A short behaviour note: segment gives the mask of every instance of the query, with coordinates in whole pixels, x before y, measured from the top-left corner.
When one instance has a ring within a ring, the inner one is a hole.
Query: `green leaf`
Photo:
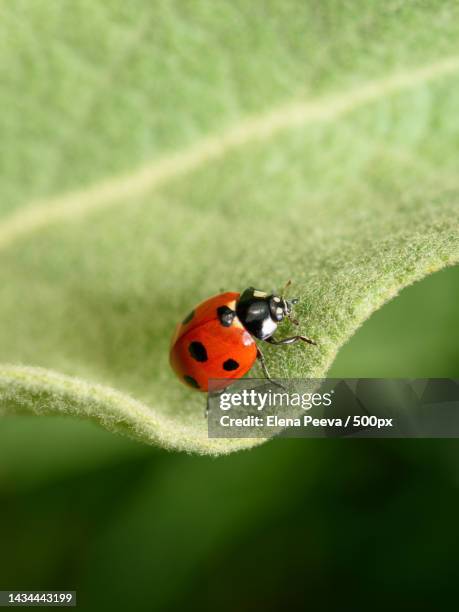
[[[174,327],[195,303],[221,290],[240,290],[251,284],[270,290],[291,278],[301,301],[297,309],[302,329],[318,341],[319,348],[296,347],[267,351],[270,369],[275,376],[325,376],[337,352],[364,320],[405,286],[459,259],[459,180],[457,170],[459,131],[459,8],[454,2],[308,3],[297,1],[254,3],[171,2],[97,3],[81,0],[72,3],[23,1],[2,7],[0,68],[2,75],[0,126],[3,148],[0,211],[0,363],[0,413],[69,414],[95,419],[109,429],[170,448],[217,454],[251,446],[254,440],[208,440],[204,416],[204,396],[179,385],[168,365],[168,344]]]

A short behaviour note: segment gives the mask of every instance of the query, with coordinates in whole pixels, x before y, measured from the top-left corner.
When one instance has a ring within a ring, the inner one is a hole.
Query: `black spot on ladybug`
[[[235,312],[225,305],[224,305],[217,308],[217,315],[222,326],[227,327],[231,326],[235,316]]]
[[[195,341],[190,343],[189,348],[189,352],[192,358],[199,362],[203,362],[207,361],[208,357],[206,349],[204,345],[201,342]]]
[[[190,322],[193,318],[195,314],[195,312],[193,309],[182,322],[183,325],[185,325]]]
[[[232,371],[237,369],[238,367],[239,369],[239,364],[236,360],[229,358],[231,359],[227,359],[223,364],[223,369],[227,371]]]
[[[199,385],[196,380],[192,377],[188,375],[184,375],[184,377],[183,377],[186,383],[190,386],[194,388],[199,389]]]

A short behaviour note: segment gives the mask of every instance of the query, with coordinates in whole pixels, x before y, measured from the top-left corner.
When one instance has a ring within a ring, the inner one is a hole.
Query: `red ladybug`
[[[265,376],[270,379],[262,352],[254,340],[258,339],[277,345],[291,344],[301,340],[312,345],[316,343],[302,334],[278,340],[272,338],[278,325],[285,317],[291,318],[292,307],[299,299],[287,300],[279,295],[269,294],[250,287],[241,294],[234,292],[226,292],[210,298],[201,303],[178,325],[172,340],[170,354],[170,363],[180,380],[190,387],[207,392],[209,379],[229,379],[228,384],[234,379],[240,378],[250,370],[257,358],[259,359]]]

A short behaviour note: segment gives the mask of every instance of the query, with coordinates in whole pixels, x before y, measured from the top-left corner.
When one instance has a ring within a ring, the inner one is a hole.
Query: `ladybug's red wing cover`
[[[222,324],[217,313],[217,309],[224,305],[234,311],[236,301],[239,297],[239,293],[226,293],[207,300],[194,309],[192,316],[185,319],[178,329],[172,343],[170,358],[172,367],[181,381],[191,387],[204,391],[208,390],[209,379],[231,379],[240,378],[250,370],[257,356],[256,344],[253,338],[244,328],[236,317],[230,326]]]

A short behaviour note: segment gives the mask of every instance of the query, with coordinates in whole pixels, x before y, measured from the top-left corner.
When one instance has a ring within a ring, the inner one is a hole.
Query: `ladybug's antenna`
[[[285,297],[292,283],[291,279],[289,279],[286,283],[281,293],[282,296]]]

